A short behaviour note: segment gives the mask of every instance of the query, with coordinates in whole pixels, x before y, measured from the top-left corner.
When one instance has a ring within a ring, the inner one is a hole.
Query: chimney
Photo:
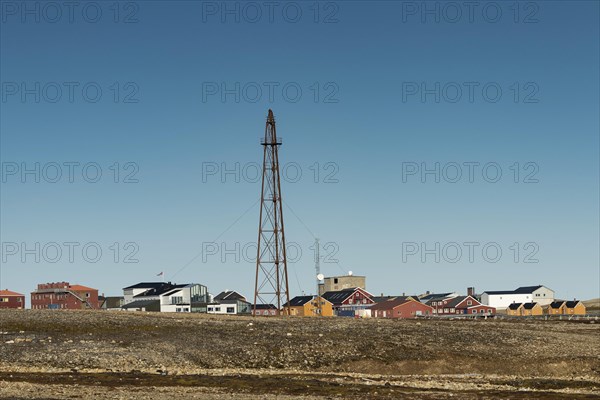
[[[475,288],[473,287],[468,287],[467,290],[467,295],[470,296],[474,296],[475,294]]]

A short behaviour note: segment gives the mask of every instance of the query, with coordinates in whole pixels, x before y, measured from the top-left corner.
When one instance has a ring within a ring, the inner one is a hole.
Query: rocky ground
[[[600,321],[486,320],[399,320],[327,318],[262,318],[172,314],[89,311],[0,310],[0,399],[132,399],[136,398],[167,399],[258,399],[394,398],[413,399],[600,399]]]

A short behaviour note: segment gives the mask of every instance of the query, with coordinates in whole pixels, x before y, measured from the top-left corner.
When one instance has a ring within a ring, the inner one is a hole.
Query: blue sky
[[[543,283],[564,298],[598,298],[600,289],[599,232],[599,3],[591,1],[490,2],[476,2],[473,10],[443,2],[281,2],[271,10],[263,3],[179,1],[100,2],[82,2],[72,10],[63,5],[56,10],[40,2],[1,2],[0,57],[2,92],[0,117],[2,174],[1,193],[2,287],[29,294],[37,283],[65,280],[95,287],[112,296],[135,282],[153,280],[163,270],[167,280],[204,282],[212,293],[234,288],[250,297],[255,279],[251,247],[257,236],[260,186],[252,176],[263,155],[259,142],[268,108],[273,108],[284,143],[279,152],[287,173],[282,183],[286,236],[297,255],[289,265],[291,294],[314,291],[314,262],[311,247],[315,235],[321,239],[322,271],[328,276],[348,271],[367,276],[367,289],[376,294],[420,293],[426,290],[498,290]],[[434,172],[420,176],[424,169],[439,170],[439,183]]]

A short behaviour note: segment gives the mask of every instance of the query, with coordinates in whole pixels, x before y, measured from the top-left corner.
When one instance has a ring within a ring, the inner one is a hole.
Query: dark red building
[[[378,318],[416,318],[420,316],[431,316],[433,312],[433,308],[416,300],[416,297],[408,296],[399,296],[399,297],[378,303],[371,307],[371,317]]]
[[[433,313],[438,316],[449,315],[466,315],[464,314],[473,315],[495,315],[496,311],[494,307],[487,306],[482,304],[476,299],[470,295],[466,296],[459,296],[448,298],[438,298],[431,299],[428,303],[433,309]]]
[[[17,309],[25,309],[25,295],[11,291],[7,289],[5,290],[0,290],[0,309],[6,308]]]
[[[333,310],[336,316],[354,317],[358,316],[367,309],[375,302],[373,298],[374,296],[362,288],[357,287],[353,288],[349,288],[337,291],[329,291],[324,293],[322,297],[333,304]]]
[[[80,285],[70,285],[69,282],[58,282],[54,283],[38,284],[37,290],[31,292],[31,309],[99,309],[98,290],[96,289]]]

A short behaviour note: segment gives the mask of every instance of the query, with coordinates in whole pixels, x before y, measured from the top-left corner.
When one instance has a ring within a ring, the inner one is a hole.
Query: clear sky
[[[555,290],[558,298],[598,298],[600,289],[599,234],[599,2],[590,1],[484,2],[300,1],[294,2],[108,1],[86,2],[0,2],[1,151],[1,287],[28,294],[38,283],[64,280],[95,287],[107,295],[119,295],[123,287],[142,281],[161,280],[156,275],[163,270],[167,281],[205,283],[211,293],[233,288],[251,298],[254,282],[254,243],[257,238],[260,184],[255,178],[262,156],[261,137],[268,109],[272,107],[283,142],[280,153],[286,234],[289,246],[291,294],[314,293],[314,236],[321,238],[321,270],[326,276],[349,272],[367,276],[367,289],[376,294],[420,293],[426,291],[502,290],[541,283]]]

